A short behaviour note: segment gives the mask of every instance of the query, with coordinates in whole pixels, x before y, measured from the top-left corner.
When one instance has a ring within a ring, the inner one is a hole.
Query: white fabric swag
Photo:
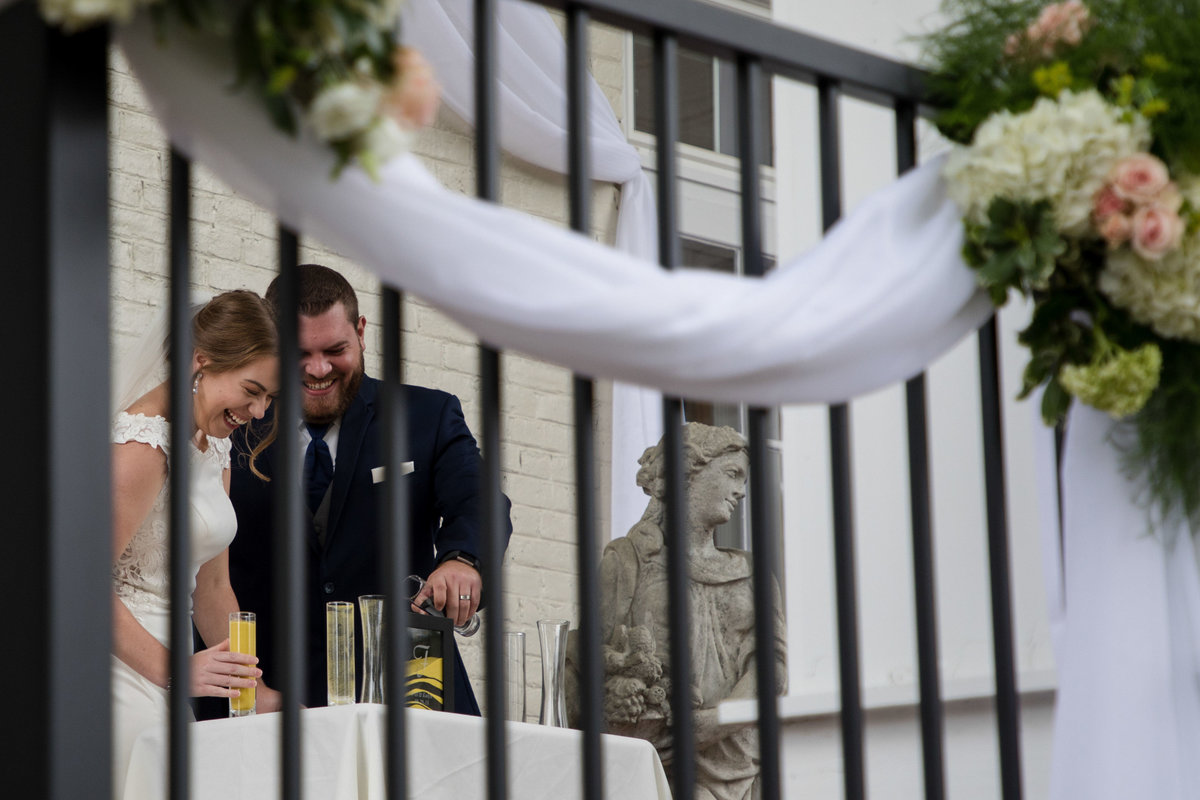
[[[174,144],[287,224],[321,239],[391,282],[425,298],[496,346],[520,350],[590,375],[649,385],[672,394],[754,404],[842,401],[912,376],[987,318],[991,308],[958,257],[961,240],[959,214],[944,194],[937,162],[921,167],[859,205],[812,251],[759,280],[688,270],[666,273],[654,264],[512,211],[445,191],[410,155],[389,165],[377,184],[355,169],[331,182],[332,157],[315,141],[290,139],[274,130],[251,98],[227,92],[231,71],[216,50],[175,35],[168,51],[160,47],[146,18],[118,31],[118,38]],[[1053,797],[1193,799],[1200,796],[1194,753],[1200,749],[1199,657],[1200,593],[1190,538],[1181,531],[1146,532],[1146,512],[1136,503],[1137,489],[1121,475],[1108,440],[1111,424],[1098,413],[1085,408],[1073,414],[1066,444],[1063,580],[1059,582],[1057,524],[1048,520],[1046,550],[1062,688],[1056,731]],[[1052,494],[1053,474],[1042,480]]]
[[[180,34],[166,50],[157,44],[148,21],[140,18],[118,32],[119,40],[172,140],[186,154],[210,167],[236,191],[377,273],[381,279],[423,297],[497,347],[510,348],[568,366],[587,376],[625,380],[683,396],[760,404],[840,401],[911,376],[985,320],[992,307],[958,257],[961,240],[958,210],[944,196],[937,163],[920,168],[863,203],[814,250],[758,280],[697,270],[664,271],[658,266],[509,209],[482,203],[446,190],[410,155],[392,160],[377,183],[355,168],[331,181],[332,155],[316,141],[290,138],[274,130],[251,97],[229,91],[230,67],[216,50]]]
[[[497,7],[496,32],[497,41],[499,145],[506,151],[528,162],[564,175],[567,171],[566,50],[562,35],[543,6],[521,2],[500,2]],[[598,84],[589,79],[588,116],[592,177],[621,186],[616,235],[616,248],[649,261],[657,260],[657,219],[652,185],[641,166],[639,154],[627,141],[620,124]],[[469,124],[474,124],[474,14],[470,0],[430,0],[405,4],[402,32],[405,42],[420,48],[432,65],[442,87],[444,104]],[[656,391],[618,381],[613,386],[610,522],[613,536],[623,536],[642,515],[647,499],[636,484],[637,458],[660,438],[662,430],[661,394]]]

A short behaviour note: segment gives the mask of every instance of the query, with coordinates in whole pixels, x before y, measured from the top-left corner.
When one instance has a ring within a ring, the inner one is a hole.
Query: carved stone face
[[[688,486],[688,511],[692,529],[710,530],[731,519],[739,502],[744,498],[748,469],[748,457],[744,451],[726,453],[716,458],[691,477]]]

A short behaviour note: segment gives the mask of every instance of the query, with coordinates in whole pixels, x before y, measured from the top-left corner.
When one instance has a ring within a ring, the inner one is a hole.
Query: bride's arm
[[[229,614],[241,610],[229,579],[228,564],[228,550],[226,549],[201,566],[197,574],[196,585],[193,595],[193,619],[200,634],[206,644],[226,644],[229,628],[228,624]],[[279,694],[258,680],[257,710],[261,712],[277,710],[279,706]],[[224,477],[225,489],[228,494],[230,474],[229,470],[225,470]]]
[[[125,551],[141,523],[150,512],[166,476],[166,457],[162,451],[147,444],[129,442],[113,445],[113,563]],[[114,593],[113,598],[114,624],[114,653],[119,659],[152,682],[165,688],[168,680],[167,649],[142,627]]]
[[[166,477],[166,456],[161,450],[138,441],[113,445],[113,563],[123,553],[151,509]],[[161,687],[167,687],[169,671],[167,650],[138,621],[114,593],[114,654],[142,676]],[[255,659],[227,653],[227,643],[223,647],[211,648],[193,656],[189,693],[194,696],[205,695],[224,697],[234,696],[236,692],[226,686],[252,686],[259,671],[251,665]],[[218,674],[221,678],[220,684],[213,681]]]

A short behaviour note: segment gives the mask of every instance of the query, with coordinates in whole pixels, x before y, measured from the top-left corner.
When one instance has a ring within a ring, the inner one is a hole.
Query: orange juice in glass
[[[256,655],[256,615],[252,612],[235,612],[229,614],[229,648],[231,652]],[[239,696],[229,698],[229,716],[236,717],[254,715],[256,706],[256,688],[241,688]]]

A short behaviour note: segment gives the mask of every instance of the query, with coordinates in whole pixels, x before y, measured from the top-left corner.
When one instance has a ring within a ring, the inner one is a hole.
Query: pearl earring
[[[198,393],[198,388],[203,372],[197,372],[194,379],[192,390],[192,392],[194,395]]]

